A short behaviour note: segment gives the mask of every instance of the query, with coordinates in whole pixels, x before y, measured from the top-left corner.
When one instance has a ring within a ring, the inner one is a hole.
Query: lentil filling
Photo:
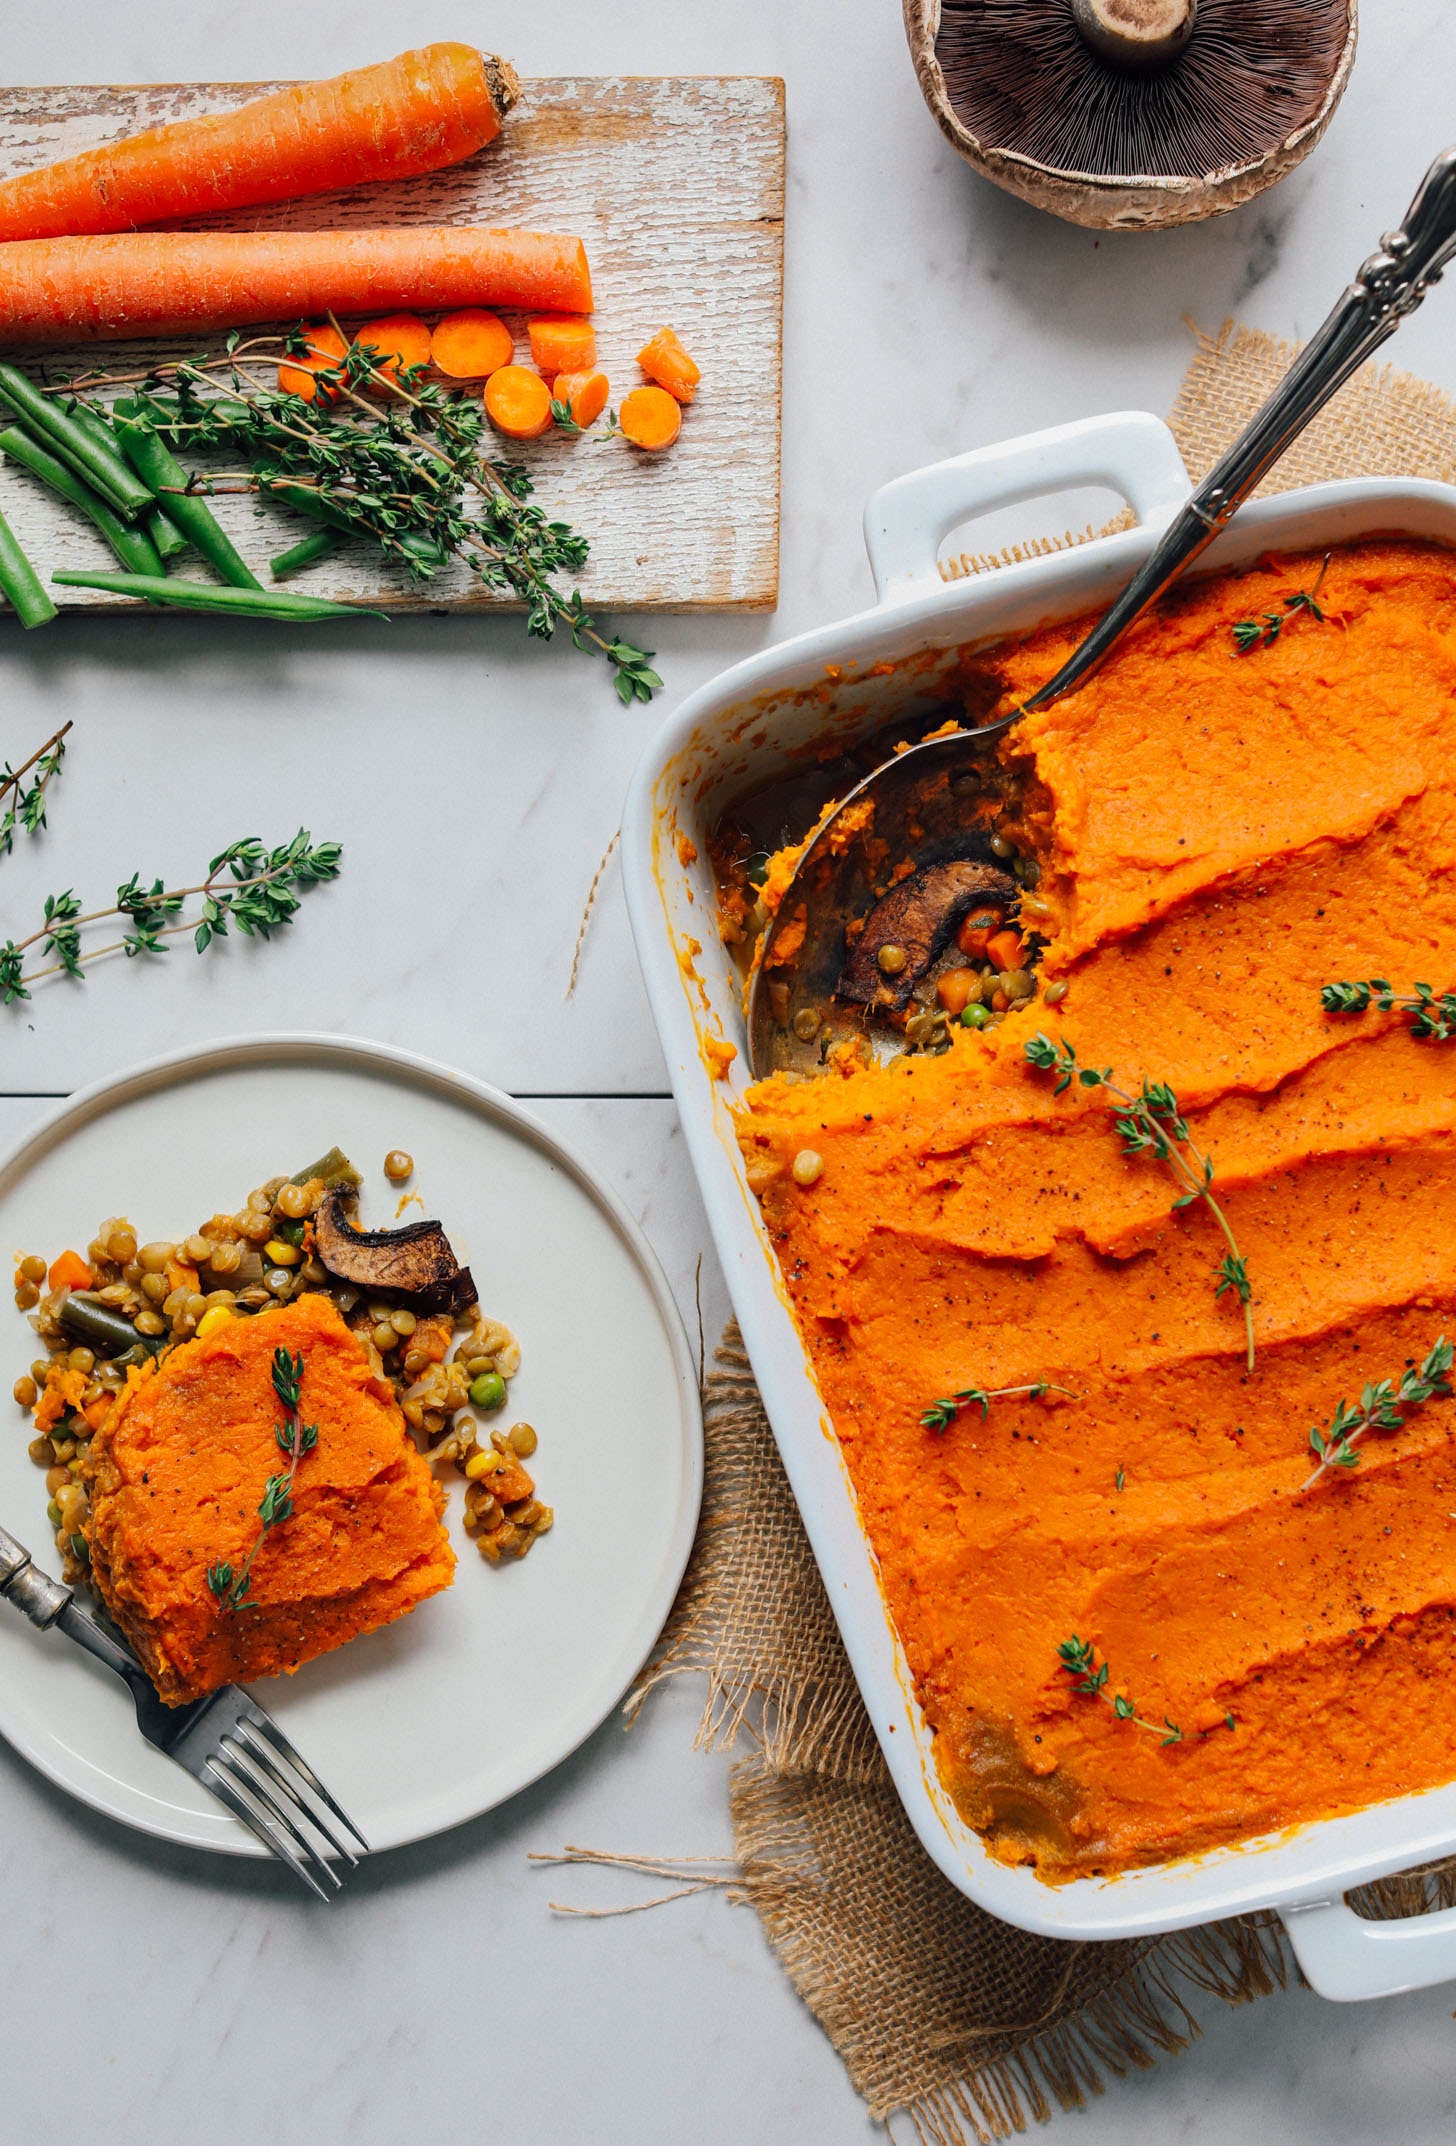
[[[1341,1017],[1321,1009],[1321,986],[1344,977],[1456,983],[1456,562],[1437,547],[1381,539],[1334,552],[1312,611],[1240,654],[1232,627],[1313,586],[1322,559],[1290,556],[1175,591],[1076,695],[1024,719],[999,745],[995,783],[1037,801],[1018,846],[1036,849],[1037,933],[1031,991],[968,1023],[950,1010],[934,1044],[876,1065],[844,1052],[818,1080],[776,1076],[747,1091],[738,1132],[951,1793],[997,1854],[1054,1879],[1118,1871],[1353,1809],[1456,1777],[1456,1421],[1442,1396],[1361,1441],[1359,1466],[1310,1477],[1309,1432],[1367,1384],[1420,1365],[1456,1314],[1456,1044],[1414,1037],[1400,1011]],[[1057,1085],[1025,1057],[1038,1032],[1134,1092],[1144,1080],[1171,1083],[1248,1268],[1258,1361],[1248,1370],[1241,1304],[1211,1286],[1224,1245],[1213,1215],[1152,1158],[1125,1154],[1105,1092]],[[1019,698],[1057,668],[1090,623],[1080,619],[995,653],[996,687]],[[936,1398],[975,1388],[994,1396],[935,1430],[920,1419]],[[751,940],[753,893],[724,871],[727,931]],[[1090,1692],[1058,1651],[1076,1637],[1108,1676]],[[777,858],[755,866],[771,891]]]

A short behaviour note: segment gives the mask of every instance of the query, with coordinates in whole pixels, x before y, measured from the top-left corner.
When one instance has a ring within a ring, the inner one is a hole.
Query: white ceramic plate
[[[381,1174],[386,1151],[403,1146],[416,1160],[410,1185],[471,1265],[485,1311],[511,1326],[523,1354],[501,1422],[530,1420],[541,1440],[531,1467],[556,1524],[522,1563],[489,1567],[463,1532],[460,1478],[452,1476],[448,1520],[460,1562],[453,1586],[404,1619],[254,1690],[378,1849],[422,1838],[492,1808],[565,1758],[604,1720],[650,1649],[669,1608],[691,1546],[701,1496],[702,1442],[695,1366],[661,1269],[631,1217],[579,1159],[507,1096],[438,1065],[382,1046],[331,1037],[272,1035],[193,1049],[106,1079],[67,1102],[0,1165],[0,1251],[83,1249],[105,1216],[125,1213],[143,1240],[182,1233],[277,1171],[296,1169],[337,1142],[364,1172],[363,1215],[368,1226],[392,1226],[400,1193]],[[113,1817],[176,1841],[242,1855],[264,1852],[204,1791],[138,1737],[126,1689],[59,1635],[38,1633],[0,1604],[0,1733],[55,1782]],[[0,1515],[43,1565],[55,1566],[41,1473],[29,1460],[19,1410],[0,1446]],[[4,1388],[37,1354],[34,1334],[4,1293]]]

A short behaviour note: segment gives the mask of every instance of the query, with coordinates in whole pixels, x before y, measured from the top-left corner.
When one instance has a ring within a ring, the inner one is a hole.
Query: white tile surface
[[[874,2133],[830,2048],[783,1979],[750,1914],[710,1896],[601,1924],[552,1918],[548,1899],[608,1904],[640,1896],[630,1879],[534,1869],[524,1854],[565,1844],[702,1854],[727,1849],[726,1762],[692,1753],[693,1694],[661,1694],[630,1736],[609,1723],[568,1766],[488,1820],[369,1866],[334,1911],[316,1914],[267,1869],[192,1858],[91,1819],[0,1747],[0,1858],[10,1970],[3,2036],[6,2136],[104,2137],[110,2146],[183,2146],[204,2131],[372,2146],[415,2135],[523,2146],[542,2139],[847,2146]],[[645,1222],[689,1319],[704,1226],[669,1103],[635,1098],[664,1084],[611,870],[573,1001],[563,997],[580,908],[637,752],[661,711],[620,711],[603,673],[569,651],[527,645],[516,621],[425,621],[317,637],[172,619],[77,623],[26,638],[0,621],[0,757],[20,758],[67,714],[77,724],[49,835],[0,867],[0,936],[19,929],[47,890],[106,891],[134,868],[180,875],[243,831],[280,839],[301,822],[347,842],[348,870],[276,945],[100,972],[0,1018],[0,1142],[42,1105],[13,1091],[64,1091],[112,1065],[208,1035],[263,1025],[317,1025],[414,1044],[513,1089],[568,1097],[536,1106],[607,1171]],[[569,0],[511,21],[450,0],[316,0],[314,7],[53,0],[7,18],[1,69],[23,82],[321,73],[437,36],[504,43],[524,72],[777,72],[787,77],[790,133],[782,604],[777,618],[622,622],[660,655],[670,702],[738,655],[870,600],[858,526],[866,493],[888,477],[957,449],[1104,408],[1168,408],[1190,351],[1183,314],[1215,326],[1228,312],[1284,334],[1308,333],[1451,136],[1456,14],[1440,0],[1369,0],[1354,80],[1324,146],[1274,194],[1224,219],[1160,237],[1097,237],[1044,218],[979,182],[949,153],[921,105],[892,0],[789,9],[750,0],[665,12],[651,0]],[[1236,2013],[1210,2007],[1204,2042],[1058,2125],[1088,2146],[1239,2146],[1252,2134],[1299,2146],[1445,2146],[1456,2109],[1450,1990],[1346,2010],[1296,1992]],[[1452,292],[1439,290],[1394,346],[1400,363],[1456,390]],[[725,1299],[711,1255],[704,1264],[704,1323],[715,1334]]]

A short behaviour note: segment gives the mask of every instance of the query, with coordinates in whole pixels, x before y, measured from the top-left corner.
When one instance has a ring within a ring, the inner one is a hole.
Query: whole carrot
[[[310,317],[494,305],[585,314],[592,308],[591,281],[584,248],[577,237],[510,230],[403,226],[384,229],[313,231],[144,233],[0,243],[0,345],[136,338]]]
[[[173,123],[0,182],[0,240],[133,230],[142,225],[425,173],[456,163],[492,141],[520,89],[510,64],[461,43],[437,43],[325,81],[293,85],[231,111]]]

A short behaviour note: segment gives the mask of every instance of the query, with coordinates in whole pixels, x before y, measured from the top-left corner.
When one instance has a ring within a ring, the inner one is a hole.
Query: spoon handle
[[[1453,147],[1436,159],[1423,180],[1399,229],[1386,235],[1267,401],[1168,526],[1145,563],[1064,666],[1023,704],[1022,712],[1049,704],[1081,683],[1133,623],[1221,531],[1290,444],[1346,380],[1418,306],[1456,252],[1456,151]]]

